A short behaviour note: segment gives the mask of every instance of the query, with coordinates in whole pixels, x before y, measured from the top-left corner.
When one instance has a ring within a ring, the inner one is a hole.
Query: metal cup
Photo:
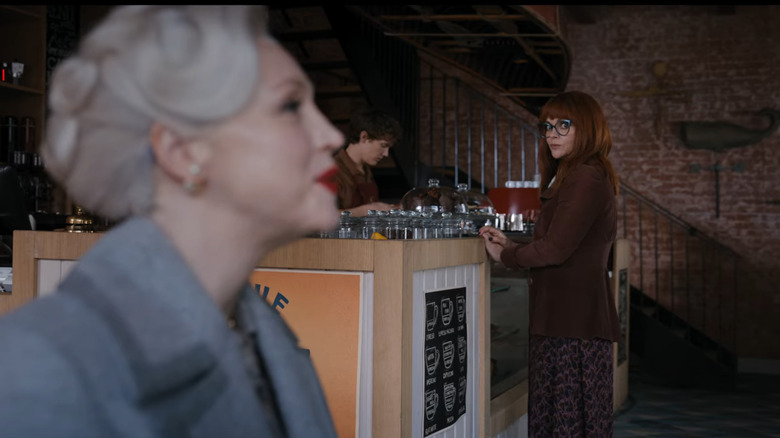
[[[509,229],[512,231],[524,231],[525,227],[522,214],[516,214],[512,213],[514,214],[510,214],[510,222]]]

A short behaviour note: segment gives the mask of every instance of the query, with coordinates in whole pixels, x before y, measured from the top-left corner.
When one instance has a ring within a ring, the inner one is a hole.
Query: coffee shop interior
[[[346,131],[351,113],[368,106],[393,114],[403,125],[403,137],[373,171],[383,200],[401,205],[398,215],[410,228],[383,241],[335,231],[307,238],[258,262],[258,268],[276,272],[359,272],[362,286],[356,378],[347,415],[336,422],[342,436],[448,436],[509,438],[526,435],[528,338],[528,279],[526,270],[508,270],[488,259],[474,230],[485,224],[496,225],[519,243],[532,240],[534,222],[524,211],[539,208],[538,153],[543,146],[537,126],[539,110],[552,95],[569,90],[586,91],[602,104],[613,138],[612,161],[619,176],[618,229],[610,272],[622,337],[614,346],[616,436],[704,436],[713,432],[700,415],[685,419],[686,400],[725,400],[721,420],[733,404],[755,414],[780,401],[780,171],[780,45],[780,5],[453,5],[309,6],[269,5],[269,31],[297,59],[315,86],[317,104],[334,125]],[[0,6],[0,114],[2,118],[0,166],[0,316],[52,290],[83,253],[113,224],[75,205],[48,176],[37,150],[45,128],[47,82],[52,69],[112,6]],[[424,396],[421,362],[439,364],[439,352],[429,357],[416,325],[463,309],[467,310],[468,367],[461,379],[465,399],[445,396],[435,403],[457,403],[465,414],[439,433],[425,433],[430,399]],[[732,418],[732,436],[780,436],[777,410],[773,420],[745,422],[745,417]],[[463,205],[443,214],[455,225],[428,233],[419,206]],[[373,261],[398,251],[400,265],[385,266],[338,255],[356,251]],[[444,288],[455,303],[431,312],[430,290]],[[381,305],[398,310],[390,315],[377,313]],[[314,251],[322,260],[296,256]],[[354,217],[341,225],[361,228]],[[404,279],[391,286],[387,276]]]

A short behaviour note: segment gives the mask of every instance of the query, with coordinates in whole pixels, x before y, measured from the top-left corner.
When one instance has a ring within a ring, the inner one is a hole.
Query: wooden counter
[[[370,385],[359,385],[364,390],[357,395],[356,430],[353,436],[394,437],[423,437],[424,400],[421,388],[424,358],[423,332],[426,318],[424,298],[427,292],[462,286],[467,288],[472,331],[469,340],[469,357],[474,359],[469,379],[467,414],[444,432],[428,434],[432,438],[443,433],[459,438],[492,438],[526,437],[527,380],[490,400],[490,267],[480,238],[459,239],[387,241],[347,239],[303,239],[275,250],[257,264],[259,269],[307,273],[357,273],[367,280],[360,300],[370,304],[369,326],[361,325],[361,330],[370,340],[361,339],[361,364],[368,370]],[[16,231],[14,235],[14,293],[0,295],[0,314],[18,307],[41,295],[51,292],[62,277],[75,265],[75,261],[101,237],[100,233],[81,233]],[[615,409],[624,402],[628,394],[628,242],[620,238],[615,245],[613,286],[621,324],[623,346],[615,345]]]
[[[426,375],[426,344],[427,296],[451,290],[464,290],[467,340],[468,366],[462,381],[464,401],[461,414],[448,416],[455,421],[441,430],[430,426],[428,437],[447,436],[470,438],[489,436],[489,322],[490,318],[488,297],[490,274],[483,242],[480,238],[416,240],[312,239],[306,238],[279,248],[258,263],[258,268],[305,273],[358,273],[364,280],[360,299],[371,301],[369,324],[361,326],[361,334],[370,337],[370,342],[360,344],[362,368],[368,368],[369,384],[359,385],[354,436],[347,432],[341,436],[406,437],[423,437],[426,411],[424,391],[429,380]],[[86,250],[100,238],[101,234],[73,234],[61,232],[16,231],[14,235],[14,286],[12,294],[0,297],[0,312],[9,311],[49,291],[40,289],[45,284],[51,290]],[[431,403],[443,411],[445,396],[429,398]],[[445,353],[435,355],[435,364],[444,363]],[[316,346],[312,346],[312,357],[317,367]],[[60,275],[55,282],[44,271]],[[363,355],[370,348],[370,355]]]
[[[47,260],[55,261],[52,265],[60,266],[64,260],[65,266],[69,266],[68,262],[74,262],[96,242],[102,237],[102,233],[77,233],[34,231],[17,231],[13,234],[13,290],[11,294],[0,295],[0,315],[12,310],[28,302],[39,295],[39,274],[43,274],[45,283],[51,276],[47,274]],[[40,260],[44,260],[42,270]]]

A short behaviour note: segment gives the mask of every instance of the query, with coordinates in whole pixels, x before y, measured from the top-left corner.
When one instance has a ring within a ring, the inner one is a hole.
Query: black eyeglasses
[[[538,125],[539,131],[542,137],[546,137],[548,132],[553,129],[561,136],[566,136],[570,129],[572,122],[568,119],[559,119],[554,125],[548,122],[541,123]]]

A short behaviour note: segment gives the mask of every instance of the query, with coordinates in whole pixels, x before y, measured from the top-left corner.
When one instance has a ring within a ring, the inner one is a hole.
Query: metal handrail
[[[540,136],[536,127],[515,113],[521,112],[525,113],[526,109],[516,109],[500,104],[487,95],[429,63],[422,61],[421,94],[428,98],[420,100],[420,119],[428,121],[427,138],[418,138],[421,166],[428,166],[429,172],[438,172],[440,176],[451,170],[452,183],[456,185],[460,182],[468,183],[470,189],[477,189],[484,193],[491,187],[502,187],[505,180],[520,181],[535,181],[538,173],[538,152]],[[440,108],[433,104],[435,95],[439,96]],[[462,170],[467,181],[461,181]],[[535,159],[527,159],[531,153]]]
[[[621,183],[620,234],[632,242],[632,266],[629,283],[643,294],[638,305],[645,308],[647,314],[660,319],[670,316],[660,312],[657,306],[671,313],[675,318],[664,323],[680,330],[683,336],[694,340],[693,330],[719,343],[719,347],[730,353],[735,353],[737,344],[736,301],[741,279],[739,267],[742,259],[736,252],[705,234],[624,183]],[[644,226],[647,215],[651,215],[652,227]],[[663,221],[668,227],[658,226]]]

